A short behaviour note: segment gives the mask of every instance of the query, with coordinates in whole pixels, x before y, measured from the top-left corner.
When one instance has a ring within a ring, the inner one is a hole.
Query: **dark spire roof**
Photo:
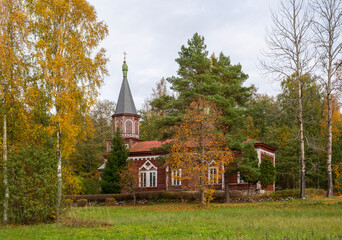
[[[125,60],[122,66],[123,75],[123,79],[119,96],[117,103],[116,111],[115,114],[121,114],[125,113],[130,114],[137,114],[137,112],[135,106],[130,89],[128,82],[127,77],[128,66],[127,65]]]

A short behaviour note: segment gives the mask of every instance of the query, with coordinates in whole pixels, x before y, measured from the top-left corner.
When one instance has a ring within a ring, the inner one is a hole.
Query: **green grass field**
[[[303,200],[295,200],[283,202],[253,203],[225,204],[213,204],[208,208],[201,208],[197,204],[175,203],[164,203],[151,205],[127,206],[73,208],[64,214],[60,222],[52,224],[25,226],[8,226],[0,229],[0,239],[342,239],[342,197],[336,197],[331,199],[320,198]]]

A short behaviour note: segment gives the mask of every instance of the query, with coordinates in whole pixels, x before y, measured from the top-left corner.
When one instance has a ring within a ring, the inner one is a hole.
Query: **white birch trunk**
[[[300,198],[305,199],[305,172],[306,174],[305,167],[305,154],[304,137],[303,118],[302,96],[302,90],[301,81],[302,80],[298,79],[298,114],[299,128],[300,148],[300,155],[301,171],[300,190]],[[298,75],[297,78],[299,78]]]
[[[328,134],[327,153],[327,168],[328,182],[328,186],[327,197],[332,197],[333,195],[333,188],[332,169],[331,163],[332,161],[332,113],[331,104],[329,100],[328,102]]]
[[[56,148],[56,155],[58,163],[57,164],[57,179],[58,183],[57,196],[57,204],[56,208],[57,216],[59,216],[60,212],[61,203],[62,195],[62,160],[60,146],[60,140],[61,136],[60,131],[60,124],[61,123],[57,122],[57,129]]]
[[[7,163],[7,116],[6,109],[3,114],[3,175],[4,177],[3,182],[5,190],[4,202],[3,207],[3,223],[5,226],[8,222],[8,212],[9,192],[8,180],[7,171],[8,170]]]
[[[331,76],[328,76],[328,84],[327,103],[328,117],[327,121],[328,125],[328,133],[327,152],[327,172],[328,182],[327,197],[333,197],[333,188],[332,169],[332,165],[331,167],[332,161],[332,115],[331,96],[330,92],[331,90],[331,80],[330,82]]]

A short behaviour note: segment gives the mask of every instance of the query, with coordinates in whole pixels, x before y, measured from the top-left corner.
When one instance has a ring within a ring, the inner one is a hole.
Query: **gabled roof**
[[[99,170],[103,170],[105,166],[105,163],[101,165],[98,169]]]
[[[137,113],[133,99],[130,88],[128,83],[127,76],[128,66],[127,68],[126,62],[124,62],[123,67],[123,79],[120,91],[116,109],[115,114],[133,114],[137,115]]]
[[[256,141],[252,139],[248,139],[244,141],[243,144],[245,144],[249,142],[254,142],[254,147],[257,148],[263,148],[268,150],[274,153],[277,149],[277,148],[271,146],[265,143],[260,141]]]

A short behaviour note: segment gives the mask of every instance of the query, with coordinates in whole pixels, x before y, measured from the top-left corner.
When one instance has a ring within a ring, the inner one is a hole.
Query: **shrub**
[[[78,199],[76,202],[78,207],[83,207],[87,206],[88,202],[88,200],[86,199]]]
[[[68,208],[72,207],[72,205],[74,201],[71,199],[64,199],[64,200],[63,204],[64,208]]]
[[[31,224],[50,221],[56,218],[56,214],[55,212],[57,187],[56,170],[56,158],[52,146],[40,144],[43,145],[25,146],[21,146],[20,150],[16,152],[12,152],[9,156],[8,167],[8,180],[9,190],[8,215],[9,223],[24,224]],[[0,204],[3,205],[3,198],[4,194],[1,193],[0,200],[1,200]]]
[[[300,190],[298,189],[287,189],[283,190],[277,191],[273,193],[272,194],[271,196],[275,198],[284,198],[289,197],[298,198],[300,195]]]
[[[82,194],[99,194],[100,190],[99,192],[100,184],[99,186],[98,176],[93,176],[95,177],[86,177],[82,178]]]
[[[214,199],[213,196],[215,190],[211,188],[207,188],[209,189],[205,189],[204,192],[202,202],[203,205],[208,206],[210,202]]]
[[[105,202],[107,206],[111,206],[115,205],[116,200],[114,199],[116,198],[107,198],[106,197]]]
[[[79,177],[74,175],[74,174],[70,167],[65,166],[62,168],[63,184],[63,193],[73,195],[80,194],[82,189],[82,179]]]

